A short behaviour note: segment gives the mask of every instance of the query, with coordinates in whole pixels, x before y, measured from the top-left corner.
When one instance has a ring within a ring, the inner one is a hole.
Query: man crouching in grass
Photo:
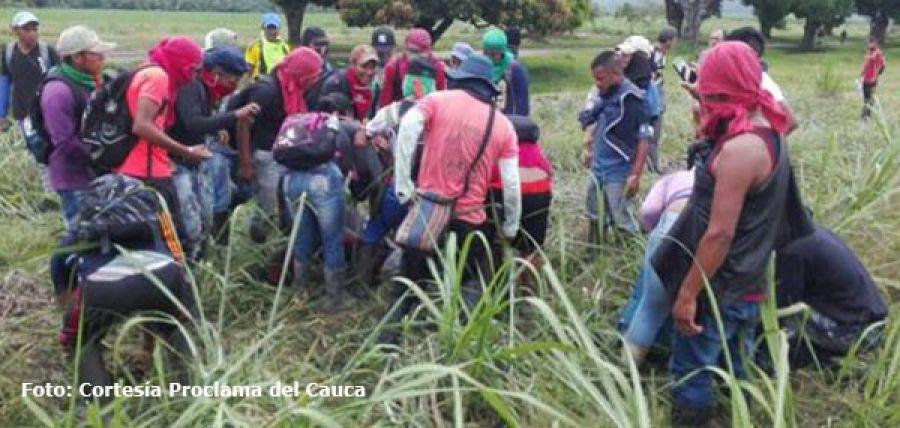
[[[637,193],[648,150],[648,142],[653,133],[640,91],[634,84],[624,77],[622,65],[615,52],[605,51],[596,56],[591,64],[591,70],[598,93],[590,99],[586,108],[579,115],[579,121],[586,132],[584,158],[585,165],[591,172],[586,201],[588,216],[591,221],[589,243],[599,242],[598,195],[602,195],[604,202],[604,226],[611,225],[617,229],[634,234],[638,229],[630,208],[631,198]]]
[[[750,350],[760,318],[759,303],[767,297],[766,267],[773,250],[812,231],[799,197],[783,135],[790,127],[789,117],[769,93],[760,88],[761,71],[759,61],[751,48],[741,42],[723,42],[708,51],[699,71],[699,92],[701,96],[701,133],[709,143],[697,162],[693,193],[687,205],[654,256],[653,264],[666,288],[674,295],[672,313],[676,328],[673,339],[670,373],[674,382],[672,408],[672,426],[706,427],[716,415],[712,372],[705,368],[717,366],[724,352],[723,343],[727,343],[727,354],[734,377],[746,378],[743,357],[752,357]],[[714,300],[708,295],[698,299],[708,279]],[[711,304],[717,304],[722,330],[718,326]]]

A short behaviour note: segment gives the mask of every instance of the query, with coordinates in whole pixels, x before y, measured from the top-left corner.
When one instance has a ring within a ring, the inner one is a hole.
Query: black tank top
[[[736,302],[754,294],[763,294],[767,292],[766,267],[772,252],[794,240],[812,233],[813,227],[803,208],[787,149],[783,144],[779,134],[767,128],[757,128],[753,132],[765,141],[773,158],[773,169],[768,178],[746,194],[731,246],[722,265],[710,279],[711,286],[720,304]],[[653,257],[652,264],[668,291],[674,296],[693,262],[693,255],[709,224],[713,196],[716,182],[708,167],[719,151],[707,143],[696,169],[694,190],[686,207]]]

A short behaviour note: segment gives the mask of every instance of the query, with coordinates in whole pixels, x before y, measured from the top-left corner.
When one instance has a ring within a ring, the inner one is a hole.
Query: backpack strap
[[[466,173],[463,190],[458,197],[454,198],[454,204],[459,199],[463,197],[468,193],[471,176],[484,154],[491,137],[495,118],[496,109],[493,102],[488,103],[489,112],[488,121],[479,150],[473,162]]]
[[[4,65],[5,65],[4,70],[5,68],[9,74],[9,67],[11,63],[15,50],[17,46],[17,42],[7,43],[5,50]]]
[[[258,51],[259,58],[259,62],[258,69],[259,75],[263,75],[268,74],[268,67],[265,60],[264,50],[262,40],[257,40],[254,44]]]
[[[52,66],[51,62],[52,58],[51,58],[48,45],[40,41],[38,44],[40,58],[43,60],[44,65],[48,70]],[[45,71],[47,70],[42,70]]]

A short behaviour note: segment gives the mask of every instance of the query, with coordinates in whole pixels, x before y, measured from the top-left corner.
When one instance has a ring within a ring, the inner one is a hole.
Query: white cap
[[[79,25],[68,28],[63,31],[60,35],[56,45],[56,49],[60,56],[68,56],[83,52],[105,53],[114,49],[117,44],[102,41],[94,31],[87,27]]]
[[[11,28],[19,28],[24,26],[30,23],[39,23],[37,16],[31,12],[27,11],[20,11],[15,14],[12,19],[10,24]]]
[[[632,54],[639,51],[650,55],[653,50],[653,46],[647,38],[642,36],[630,36],[617,46],[618,50],[626,54]]]
[[[237,34],[232,30],[225,28],[216,28],[207,33],[204,39],[204,49],[208,50],[219,47],[232,46],[237,46]]]

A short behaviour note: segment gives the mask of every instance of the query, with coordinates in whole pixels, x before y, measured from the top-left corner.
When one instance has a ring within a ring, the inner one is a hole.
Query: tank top
[[[799,192],[790,162],[788,151],[779,134],[767,128],[758,128],[751,132],[759,136],[766,144],[774,161],[773,169],[768,178],[745,195],[744,204],[737,223],[733,240],[723,263],[710,279],[711,288],[720,304],[727,304],[745,300],[750,296],[763,295],[767,292],[766,268],[772,252],[792,241],[812,233],[813,227],[803,208]],[[652,259],[652,264],[670,295],[674,296],[693,263],[693,255],[708,227],[716,181],[709,168],[721,148],[719,143],[714,148],[708,143],[700,156],[700,163],[696,169],[694,190],[685,208]]]

